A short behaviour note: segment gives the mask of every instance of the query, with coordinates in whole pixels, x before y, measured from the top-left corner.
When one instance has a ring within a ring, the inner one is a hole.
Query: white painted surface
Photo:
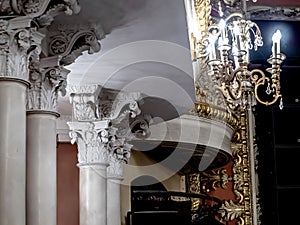
[[[37,111],[33,113],[27,113],[27,141],[26,145],[27,149],[27,157],[26,172],[27,182],[26,180],[27,196],[26,207],[27,211],[26,216],[27,224],[34,225],[56,225],[56,146],[56,121],[57,115],[50,113],[45,113]]]
[[[25,166],[26,146],[26,110],[25,106],[26,102],[26,87],[24,84],[12,81],[8,81],[0,80],[0,105],[1,109],[0,118],[0,130],[1,128],[0,137],[0,225],[25,225],[25,200],[26,170]]]

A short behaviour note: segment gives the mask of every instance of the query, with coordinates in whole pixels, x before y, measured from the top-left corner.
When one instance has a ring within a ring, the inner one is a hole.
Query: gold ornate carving
[[[210,0],[194,0],[194,6],[196,15],[197,27],[197,31],[200,36],[200,38],[198,41],[197,37],[192,34],[193,35],[194,45],[197,49],[192,49],[192,55],[196,55],[196,58],[204,57],[202,56],[205,55],[207,44],[208,44],[207,39],[208,38],[207,31],[209,24],[209,23],[211,12]]]
[[[210,104],[198,102],[196,102],[194,112],[192,109],[192,113],[194,113],[198,115],[200,117],[213,120],[216,121],[221,122],[225,124],[234,130],[236,130],[237,129],[239,125],[239,121],[236,115],[232,113],[230,113],[221,108],[218,107]]]

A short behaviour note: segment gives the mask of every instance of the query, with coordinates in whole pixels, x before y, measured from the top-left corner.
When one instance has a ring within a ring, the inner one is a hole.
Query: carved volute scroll
[[[80,8],[77,0],[60,0],[56,1],[44,0],[2,0],[0,6],[0,77],[6,77],[17,78],[25,81],[29,81],[29,62],[31,58],[35,58],[35,61],[39,61],[39,56],[42,50],[40,45],[45,34],[39,33],[40,29],[50,25],[50,24],[58,14],[65,13],[70,14],[79,12]]]
[[[110,126],[109,121],[94,121],[92,122],[68,122],[69,127],[71,131],[70,134],[72,144],[77,143],[78,147],[78,162],[79,166],[86,165],[101,164],[108,165],[108,158],[109,156],[108,147],[110,136],[110,131],[109,133]]]
[[[30,72],[29,76],[30,86],[28,90],[27,101],[27,110],[40,110],[57,111],[57,101],[59,92],[63,97],[66,93],[66,82],[67,76],[70,71],[59,65],[59,59],[52,59],[48,63],[36,61],[32,60],[30,64]],[[46,61],[46,59],[42,59],[42,61]],[[44,68],[41,67],[43,64]]]
[[[71,131],[70,136],[74,145],[75,141],[78,145],[78,157],[79,165],[87,165],[97,163],[105,163],[108,165],[107,174],[109,178],[121,180],[123,177],[123,163],[127,163],[130,156],[131,146],[127,143],[133,136],[127,135],[130,130],[130,118],[135,118],[142,113],[139,104],[141,97],[141,93],[124,93],[102,88],[98,85],[83,85],[81,86],[69,86],[68,89],[70,96],[70,100],[73,105],[73,121],[68,123]]]
[[[40,45],[42,40],[44,36],[35,29],[30,27],[31,19],[27,18],[16,18],[9,20],[0,20],[0,77],[12,77],[21,79],[27,81],[29,73],[28,70],[30,54],[36,50],[40,49]]]
[[[45,0],[2,0],[0,10],[1,16],[6,18],[25,17],[34,19],[37,24],[41,27],[48,26],[52,22],[54,17],[59,14],[63,12],[67,14],[75,14],[79,12],[80,8],[78,0],[61,0],[57,1]]]
[[[68,65],[74,62],[84,51],[88,51],[89,54],[99,52],[101,47],[99,41],[105,37],[105,33],[103,29],[99,23],[82,24],[79,23],[75,24],[56,24],[51,27],[49,34],[47,38],[48,48],[48,57],[57,56],[62,56],[61,63],[63,65]]]

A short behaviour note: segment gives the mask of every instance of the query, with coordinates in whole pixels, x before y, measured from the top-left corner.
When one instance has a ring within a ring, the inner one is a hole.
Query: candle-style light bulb
[[[280,53],[280,41],[282,36],[280,30],[278,30],[273,34],[272,41],[273,41],[272,52],[273,56],[276,57],[278,53],[279,55]]]
[[[226,23],[224,19],[221,19],[219,23],[219,27],[221,32],[221,37],[224,44],[226,36],[225,31]]]
[[[209,59],[211,60],[215,60],[216,58],[216,50],[215,43],[217,39],[218,38],[214,35],[210,34],[208,39],[209,41],[208,51],[209,55]]]

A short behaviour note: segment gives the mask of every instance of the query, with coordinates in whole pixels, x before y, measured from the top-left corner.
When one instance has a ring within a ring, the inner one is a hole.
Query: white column
[[[130,152],[132,145],[124,144],[124,139],[118,139],[115,135],[110,142],[111,148],[109,158],[109,166],[107,170],[107,225],[121,225],[121,188],[120,186],[123,179],[123,163],[127,162],[130,156]]]
[[[27,187],[26,185],[27,197],[26,205],[27,213],[27,218],[26,220],[28,225],[56,225],[56,119],[59,115],[58,113],[47,111],[27,111],[27,118],[27,170],[26,169],[27,176]]]
[[[78,149],[78,166],[80,169],[80,225],[107,225],[106,211],[107,199],[106,193],[107,191],[107,187],[108,145],[110,124],[110,120],[99,120],[98,115],[98,96],[100,89],[98,85],[87,85],[85,86],[74,86],[69,88],[70,92],[70,100],[73,105],[74,119],[77,121],[69,122],[68,123],[70,130],[71,143],[77,143]]]
[[[57,188],[56,171],[57,164],[56,151],[56,119],[60,116],[57,112],[56,106],[59,91],[64,91],[64,83],[67,77],[69,71],[59,66],[58,60],[51,68],[40,68],[38,61],[31,65],[32,70],[29,75],[30,87],[28,91],[27,102],[27,128],[26,143],[27,153],[26,174],[27,178],[26,187],[27,196],[26,207],[26,221],[28,225],[56,225],[56,212],[57,200],[56,192]]]
[[[25,208],[26,194],[26,102],[26,92],[28,85],[28,74],[29,57],[32,52],[31,50],[40,45],[43,36],[34,30],[30,29],[32,18],[28,17],[13,18],[7,17],[3,20],[0,15],[1,24],[0,29],[1,48],[0,49],[0,107],[1,111],[0,116],[0,225],[25,225],[26,215]],[[10,8],[7,7],[8,13]],[[8,6],[11,3],[7,2]]]
[[[107,199],[106,195],[107,189],[107,167],[108,165],[107,160],[108,154],[107,149],[109,121],[104,121],[84,122],[69,122],[68,124],[71,130],[70,136],[72,139],[72,143],[77,142],[78,148],[78,166],[80,169],[80,225],[107,225],[106,214]]]
[[[16,79],[0,77],[0,105],[1,109],[0,118],[0,195],[0,224],[3,225],[13,225],[11,224],[25,225],[25,197],[26,167],[25,169],[26,141],[25,135],[26,129],[26,91],[27,85],[24,81]]]
[[[80,225],[107,225],[106,216],[106,206],[107,200],[106,195],[107,183],[106,176],[107,164],[97,164],[93,165],[83,165],[79,166],[80,170]]]
[[[121,193],[120,187],[122,179],[114,178],[108,178],[107,181],[107,225],[121,225],[121,196],[120,191]]]
[[[74,121],[68,123],[70,130],[71,143],[77,142],[78,148],[78,165],[80,169],[80,225],[121,225],[120,184],[123,178],[123,163],[127,161],[130,155],[131,145],[124,144],[125,136],[131,134],[129,123],[129,115],[133,118],[140,114],[141,111],[137,102],[141,97],[140,93],[135,93],[125,94],[103,89],[100,94],[100,87],[96,85],[85,85],[81,86],[73,86],[69,87],[70,99],[73,106],[73,111]]]

